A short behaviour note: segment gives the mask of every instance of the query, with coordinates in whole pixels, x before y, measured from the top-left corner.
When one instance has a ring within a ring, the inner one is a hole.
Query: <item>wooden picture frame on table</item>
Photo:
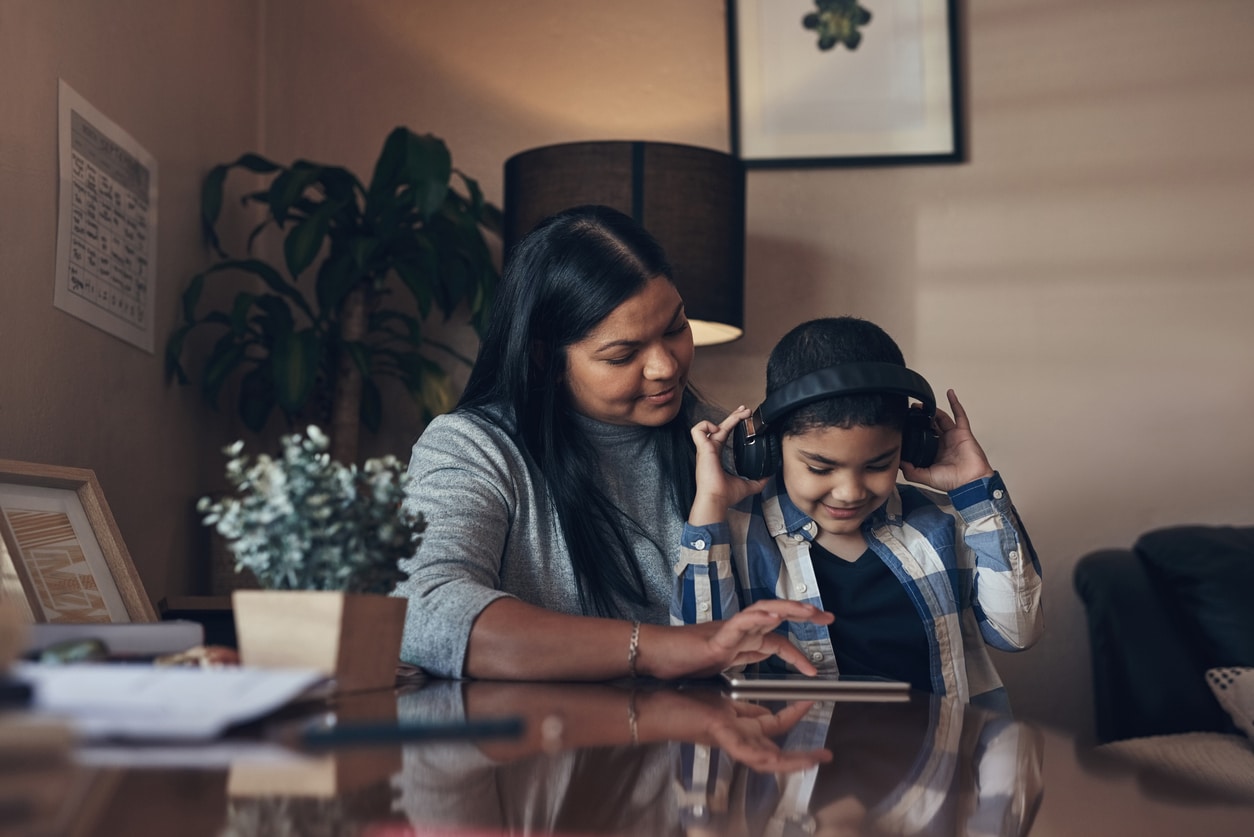
[[[964,162],[965,134],[962,121],[958,10],[957,0],[889,0],[885,3],[851,0],[726,0],[732,152],[750,168],[784,168],[830,166],[871,166]]]
[[[0,598],[11,600],[30,621],[38,623],[131,622],[157,622],[157,615],[144,589],[93,470],[6,460],[0,460]]]

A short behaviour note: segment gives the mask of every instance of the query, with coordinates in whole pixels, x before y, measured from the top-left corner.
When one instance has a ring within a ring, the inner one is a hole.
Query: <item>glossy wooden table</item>
[[[452,741],[301,752],[283,745],[311,718],[292,714],[203,748],[91,747],[78,750],[73,761],[33,764],[26,771],[0,773],[0,788],[31,802],[23,811],[0,805],[0,834],[139,835],[439,835],[780,835],[913,834],[938,835],[1213,835],[1254,833],[1254,803],[1193,792],[1155,791],[1139,777],[1086,751],[1066,736],[918,694],[901,703],[734,703],[706,684],[687,687],[435,682],[416,688],[343,697],[314,713],[326,721],[440,722],[522,715],[526,734],[516,740]],[[12,793],[14,780],[25,783],[26,795]]]

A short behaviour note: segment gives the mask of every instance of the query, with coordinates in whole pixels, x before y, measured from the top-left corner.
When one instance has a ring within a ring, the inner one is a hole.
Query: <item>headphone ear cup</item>
[[[737,424],[733,431],[733,452],[734,466],[738,475],[747,479],[756,480],[772,475],[779,468],[779,454],[774,433],[758,432],[754,435],[752,444],[747,441],[751,428],[752,419],[748,419]]]
[[[908,411],[903,429],[902,460],[918,468],[930,467],[934,463],[939,450],[939,436],[934,426],[933,418],[916,405],[911,407]]]

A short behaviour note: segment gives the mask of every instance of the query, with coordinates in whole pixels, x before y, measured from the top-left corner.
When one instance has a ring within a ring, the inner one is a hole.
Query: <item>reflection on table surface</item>
[[[358,835],[373,837],[529,834],[594,835],[942,835],[1246,833],[1254,810],[1226,800],[1155,800],[1129,774],[1088,768],[1070,738],[946,700],[913,693],[907,701],[735,702],[708,684],[676,686],[434,682],[415,689],[343,696],[311,713],[292,713],[200,749],[88,746],[70,759],[16,772],[0,758],[0,799],[53,800],[21,809],[0,804],[0,835],[21,834]],[[289,745],[314,713],[331,722],[384,721],[443,723],[518,715],[525,721],[521,738],[394,744],[311,752]]]

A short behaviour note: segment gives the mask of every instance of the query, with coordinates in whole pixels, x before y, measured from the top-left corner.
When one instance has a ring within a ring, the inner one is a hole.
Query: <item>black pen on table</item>
[[[341,723],[331,726],[305,729],[301,736],[301,743],[312,748],[327,748],[341,746],[383,745],[410,742],[512,738],[521,737],[526,726],[522,717],[509,717],[454,721],[428,722],[389,722]]]

